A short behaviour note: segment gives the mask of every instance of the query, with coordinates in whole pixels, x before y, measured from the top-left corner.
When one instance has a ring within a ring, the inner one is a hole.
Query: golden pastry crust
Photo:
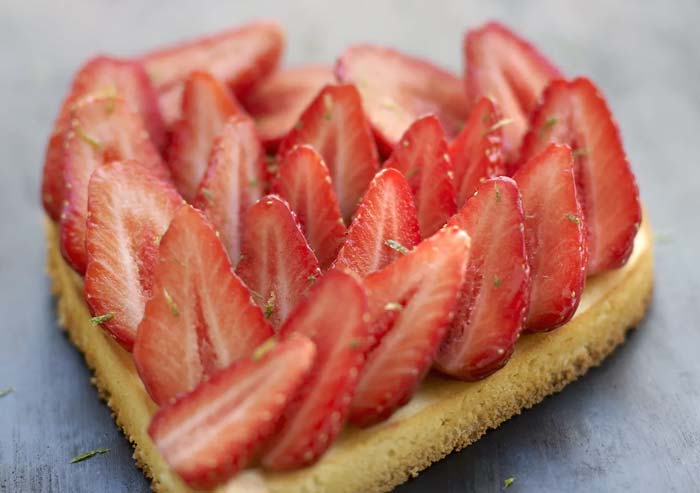
[[[625,333],[642,319],[650,300],[653,282],[653,257],[651,232],[645,221],[636,239],[633,256],[625,267],[589,279],[577,314],[569,323],[554,332],[522,336],[508,365],[482,381],[467,383],[429,376],[410,403],[385,422],[367,429],[347,428],[318,463],[308,468],[286,473],[265,473],[255,470],[247,471],[215,491],[231,493],[379,493],[388,491],[441,458],[474,442],[487,431],[561,389],[599,363],[624,341]],[[157,408],[147,394],[136,372],[130,355],[101,330],[91,325],[89,311],[83,299],[82,281],[61,258],[56,225],[47,220],[48,269],[57,303],[58,319],[75,345],[84,353],[87,364],[94,372],[93,384],[112,410],[115,420],[134,447],[134,459],[152,481],[153,491],[164,493],[182,493],[191,491],[165,463],[146,431],[151,417]]]

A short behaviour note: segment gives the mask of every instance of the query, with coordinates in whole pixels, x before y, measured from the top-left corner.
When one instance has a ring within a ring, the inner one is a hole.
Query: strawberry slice
[[[419,243],[421,239],[416,210],[409,184],[400,172],[392,168],[386,168],[379,172],[372,181],[359,206],[347,233],[345,241],[334,264],[335,268],[351,271],[362,277],[385,267],[400,257]]]
[[[385,169],[391,167],[400,170],[407,179],[414,193],[421,235],[426,238],[439,230],[457,210],[454,176],[448,154],[448,146],[439,120],[434,115],[429,115],[415,121],[404,134],[390,157],[384,164]]]
[[[62,253],[66,259],[79,274],[84,274],[87,260],[85,242],[88,190],[88,182],[93,171],[99,164],[110,161],[134,159],[153,171],[156,176],[169,180],[169,172],[163,163],[157,150],[145,130],[141,119],[123,99],[113,96],[88,96],[74,106],[70,114],[70,129],[65,133],[64,146],[63,173],[65,181],[65,203],[61,218],[60,228]]]
[[[549,142],[567,144],[573,149],[574,165],[578,196],[582,207],[587,231],[588,275],[623,266],[631,254],[635,237],[641,221],[641,210],[636,182],[625,154],[617,126],[603,97],[593,83],[585,78],[578,78],[570,81],[556,80],[544,91],[542,105],[532,114],[531,129],[523,141],[522,159],[527,160],[545,148]]]
[[[510,356],[521,331],[523,322],[527,313],[530,284],[530,272],[528,267],[523,229],[524,216],[518,187],[511,178],[502,177],[486,180],[449,224],[458,226],[468,232],[472,240],[471,251],[465,279],[460,292],[456,315],[437,354],[436,367],[443,372],[460,379],[473,380],[480,379],[501,368]]]
[[[207,171],[192,203],[203,211],[219,233],[231,260],[235,264],[238,260],[240,252],[241,216],[247,209],[261,197],[266,179],[265,153],[257,136],[255,126],[251,119],[244,115],[234,114],[227,121],[214,141]]]
[[[561,76],[560,71],[532,45],[498,22],[489,22],[481,27],[467,32],[464,39],[465,77],[467,92],[473,102],[482,97],[489,97],[494,99],[505,117],[513,121],[503,129],[503,147],[506,158],[510,161],[516,160],[522,138],[528,128],[528,118],[546,85],[553,79]]]
[[[294,214],[284,200],[275,195],[269,195],[264,197],[249,208],[243,219],[243,234],[241,248],[241,258],[237,268],[237,273],[250,289],[256,302],[263,307],[265,315],[274,327],[279,327],[291,311],[305,296],[307,290],[320,275],[317,259],[306,241]]]
[[[455,137],[468,115],[469,107],[461,80],[427,61],[412,57],[389,48],[362,44],[353,46],[345,50],[338,60],[336,66],[336,75],[340,81],[355,83],[361,93],[365,111],[373,127],[383,154],[388,154],[399,142],[402,135],[413,121],[423,115],[431,113],[437,116],[449,138]]]
[[[196,387],[202,379],[246,356],[272,335],[272,330],[265,320],[259,307],[252,301],[250,293],[233,271],[224,247],[203,214],[186,204],[178,210],[160,243],[153,278],[152,296],[146,305],[144,317],[138,328],[133,352],[135,364],[147,390],[156,403],[163,404]]]
[[[521,190],[525,219],[525,236],[532,281],[529,310],[525,327],[529,331],[551,330],[567,322],[574,315],[584,287],[586,274],[586,239],[582,212],[576,196],[576,189],[571,150],[566,146],[551,144],[521,167],[513,177]]]
[[[325,85],[335,83],[335,78],[331,67],[319,65],[308,65],[278,71],[256,84],[242,101],[243,106],[255,120],[262,140],[268,150],[275,151],[284,136],[290,132],[304,110]]]
[[[280,337],[284,339],[292,334],[301,333],[311,338],[316,345],[317,356],[309,379],[284,413],[281,430],[272,440],[261,461],[266,468],[277,470],[287,470],[312,464],[330,446],[344,424],[352,397],[365,361],[365,356],[370,344],[368,327],[364,319],[367,314],[367,300],[362,285],[350,275],[332,269],[311,290],[308,299],[301,302],[280,329]],[[338,311],[338,303],[341,299],[343,308]]]
[[[143,316],[145,303],[152,295],[153,276],[160,238],[166,231],[175,212],[182,203],[182,199],[171,184],[156,177],[152,172],[135,161],[115,161],[99,166],[93,173],[89,183],[86,243],[87,255],[87,265],[84,288],[86,301],[92,313],[110,335],[128,350],[132,349],[138,326]]]
[[[167,151],[167,156],[176,186],[186,200],[192,201],[207,169],[207,165],[215,138],[221,131],[228,118],[242,111],[225,86],[207,72],[193,72],[186,82],[182,104],[182,117],[173,127],[170,145]]]
[[[149,434],[167,462],[188,484],[198,489],[213,487],[231,477],[246,466],[277,428],[279,420],[288,403],[303,385],[314,362],[315,352],[314,344],[306,337],[297,334],[257,357],[247,358],[226,368],[172,404],[162,408],[155,414],[148,429]]]
[[[502,120],[493,101],[488,98],[482,98],[473,106],[466,124],[462,130],[451,144],[449,150],[449,155],[454,169],[455,185],[457,192],[457,204],[460,208],[474,194],[482,180],[506,174],[502,151],[502,126],[508,121]]]
[[[380,271],[370,275],[365,280],[369,303],[370,325],[372,332],[380,341],[378,346],[370,353],[351,404],[350,421],[356,425],[367,426],[387,418],[398,408],[408,402],[431,365],[436,351],[451,320],[469,256],[470,239],[465,232],[455,227],[443,229],[435,235],[419,244],[415,249]]]
[[[141,60],[155,87],[161,95],[161,102],[166,122],[171,123],[177,120],[185,82],[192,71],[205,71],[210,73],[218,80],[224,81],[238,96],[245,94],[256,82],[272,72],[278,62],[284,47],[284,33],[278,23],[269,21],[262,21],[252,23],[219,33],[215,35],[192,40],[144,55]]]
[[[42,201],[47,212],[54,221],[59,221],[64,198],[64,181],[62,170],[64,133],[70,128],[70,117],[71,107],[82,98],[91,93],[101,93],[107,95],[119,95],[141,116],[151,139],[159,150],[165,144],[165,129],[158,105],[157,95],[151,86],[143,67],[137,62],[101,56],[90,60],[79,70],[74,79],[69,93],[62,105],[46,150],[42,187]]]
[[[295,212],[309,244],[317,256],[320,266],[325,269],[336,257],[343,242],[346,229],[340,213],[339,206],[333,189],[329,172],[320,155],[310,147],[305,145],[296,147],[284,157],[279,168],[279,174],[274,186],[274,191],[287,200],[291,208]]]
[[[330,172],[334,189],[344,218],[349,219],[357,206],[359,200],[379,167],[376,147],[368,124],[363,113],[360,96],[354,86],[349,85],[325,86],[303,114],[297,124],[281,143],[278,155],[282,158],[296,146],[306,144],[314,148],[323,158]]]

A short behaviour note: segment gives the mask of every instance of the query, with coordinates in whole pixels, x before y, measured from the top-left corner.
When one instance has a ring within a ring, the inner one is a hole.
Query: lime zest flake
[[[385,245],[394,250],[402,254],[406,254],[409,253],[409,249],[404,246],[404,245],[397,241],[395,240],[389,239],[385,241]]]
[[[94,326],[96,326],[113,319],[114,317],[114,313],[106,313],[106,314],[95,316],[91,318],[90,319],[90,323]]]
[[[164,287],[163,291],[166,302],[168,305],[172,314],[176,317],[180,315],[180,311],[178,306],[168,291]]]
[[[484,135],[486,135],[514,122],[512,121],[515,121],[511,118],[502,118],[493,124],[485,130]]]
[[[69,463],[72,464],[80,462],[93,457],[99,454],[105,454],[111,450],[108,448],[99,448],[79,455],[73,458]]]
[[[252,357],[253,361],[258,361],[260,359],[277,345],[277,339],[273,336],[268,339],[257,347],[254,351]]]
[[[202,194],[211,205],[215,202],[214,196],[212,192],[209,188],[204,187],[200,189]]]
[[[96,139],[85,132],[80,125],[75,125],[75,131],[79,138],[88,144],[97,152],[102,152],[102,144]]]
[[[275,306],[276,296],[274,291],[272,291],[263,308],[264,315],[266,319],[269,319],[275,311]]]
[[[567,213],[565,216],[567,219],[575,224],[580,224],[580,220],[578,216],[572,213]]]
[[[500,277],[496,276],[494,276],[493,281],[493,286],[496,288],[500,287],[502,284],[502,280]]]
[[[513,476],[508,478],[507,477],[504,481],[504,484],[503,489],[505,490],[515,482],[516,478],[517,477]]]
[[[572,151],[572,157],[575,158],[585,156],[588,154],[588,149],[586,148],[579,148]]]
[[[7,388],[0,389],[0,398],[4,397],[14,392],[16,390],[12,387],[5,387]]]
[[[551,129],[558,121],[559,120],[555,117],[549,117],[545,122],[540,129],[539,134],[540,137],[543,137],[545,133]]]

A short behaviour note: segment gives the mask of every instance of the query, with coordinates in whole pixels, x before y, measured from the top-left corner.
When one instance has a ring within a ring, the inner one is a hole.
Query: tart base
[[[214,491],[230,493],[382,493],[390,490],[441,458],[474,442],[490,429],[557,392],[595,366],[623,342],[626,332],[642,319],[650,301],[653,283],[653,256],[651,232],[646,219],[636,239],[633,255],[624,267],[589,279],[576,315],[568,324],[550,333],[525,335],[518,341],[513,356],[505,367],[488,378],[472,383],[453,381],[430,375],[410,402],[387,421],[366,429],[347,427],[320,461],[311,467],[287,473],[266,473],[250,469]],[[58,323],[67,330],[70,339],[84,355],[88,366],[94,371],[93,383],[112,411],[115,420],[134,447],[134,460],[152,481],[152,490],[161,493],[192,492],[167,465],[147,433],[148,425],[157,408],[146,392],[137,374],[130,355],[100,329],[91,325],[89,310],[84,301],[82,280],[61,257],[57,226],[47,219],[48,269],[57,303]]]

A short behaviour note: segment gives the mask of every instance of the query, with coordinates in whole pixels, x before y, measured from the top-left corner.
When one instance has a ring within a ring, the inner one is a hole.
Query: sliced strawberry
[[[362,277],[385,267],[400,257],[419,243],[421,239],[416,211],[410,187],[403,175],[393,168],[386,168],[379,172],[372,181],[359,206],[347,233],[345,241],[334,264],[335,268],[351,271]]]
[[[246,115],[236,114],[229,118],[214,141],[207,171],[194,198],[193,204],[204,212],[220,235],[231,260],[235,264],[239,259],[242,216],[249,207],[261,197],[266,179],[265,154],[257,135],[254,123]]]
[[[192,40],[147,54],[141,59],[154,85],[161,95],[161,104],[167,122],[171,123],[177,120],[179,107],[185,81],[193,71],[205,71],[211,73],[215,78],[224,82],[239,96],[244,94],[257,82],[274,70],[281,56],[284,46],[284,34],[280,25],[270,21],[262,21],[248,24],[213,35]]]
[[[114,160],[123,160],[134,159],[153,171],[158,177],[169,180],[169,172],[163,163],[157,150],[146,133],[141,118],[131,110],[124,100],[115,96],[96,96],[83,99],[72,108],[70,119],[70,128],[65,135],[64,146],[63,173],[65,181],[65,203],[61,218],[61,246],[63,255],[78,273],[84,274],[87,260],[85,242],[88,184],[92,172],[102,163]]]
[[[370,326],[374,336],[380,340],[379,345],[370,353],[351,404],[350,419],[356,425],[367,426],[387,418],[399,407],[408,402],[431,365],[435,353],[454,314],[455,306],[469,256],[469,237],[465,232],[455,227],[443,229],[432,237],[422,242],[412,251],[380,271],[370,275],[365,280],[369,302]]]
[[[576,196],[576,189],[571,150],[566,146],[551,144],[524,164],[513,177],[521,190],[525,219],[525,235],[532,282],[529,309],[525,328],[530,331],[551,330],[569,321],[576,310],[584,287],[586,274],[586,238],[582,212]]]
[[[315,352],[314,344],[306,337],[296,334],[257,358],[247,358],[228,367],[170,405],[162,408],[155,414],[147,431],[167,462],[186,482],[197,489],[214,487],[244,468],[278,427],[278,422],[289,402],[302,386],[314,362]]]
[[[573,150],[575,175],[579,200],[583,210],[587,232],[588,264],[588,275],[623,266],[631,254],[635,237],[641,221],[641,210],[636,182],[627,160],[617,126],[603,97],[593,83],[585,78],[578,78],[571,81],[556,80],[546,89],[541,106],[532,115],[531,129],[523,141],[522,159],[527,160],[545,148],[549,142],[568,144]]]
[[[427,237],[439,230],[457,210],[454,177],[450,160],[447,153],[448,148],[444,133],[437,117],[429,115],[415,121],[404,134],[390,157],[384,164],[385,169],[391,167],[400,170],[408,180],[415,197],[418,219],[422,236]]]
[[[135,161],[114,161],[100,166],[94,171],[89,183],[87,231],[86,235],[87,265],[84,288],[86,301],[97,321],[121,344],[128,350],[132,349],[138,325],[142,319],[146,302],[152,295],[153,273],[157,259],[158,245],[182,199],[171,184],[158,178],[150,171]]]
[[[318,93],[325,85],[335,83],[335,78],[331,67],[319,65],[308,65],[278,71],[256,84],[242,101],[243,106],[255,120],[262,140],[268,149],[274,151],[284,136],[292,129],[304,110]]]
[[[158,260],[154,270],[152,296],[146,305],[144,317],[138,328],[133,352],[135,364],[147,390],[156,403],[163,404],[196,387],[202,379],[248,355],[259,345],[272,335],[272,330],[265,320],[259,307],[254,303],[248,290],[234,273],[223,245],[203,214],[186,204],[179,209],[159,245]]]
[[[402,135],[413,121],[424,114],[436,114],[449,138],[456,136],[467,116],[469,108],[462,81],[454,75],[439,68],[427,61],[412,57],[389,48],[363,44],[350,47],[339,58],[336,65],[336,75],[340,81],[356,84],[361,93],[365,111],[373,127],[383,153],[388,154],[399,142]]]
[[[306,295],[306,291],[320,275],[317,259],[306,241],[294,214],[284,200],[274,195],[267,195],[249,208],[243,219],[243,232],[240,261],[237,267],[237,273],[250,289],[256,302],[263,307],[266,316],[274,327],[279,327],[291,311]]]
[[[165,142],[165,129],[158,105],[157,97],[143,68],[138,62],[118,59],[105,56],[100,56],[90,60],[79,70],[74,79],[69,93],[62,105],[46,150],[42,187],[42,197],[45,209],[52,219],[59,220],[64,198],[64,179],[62,174],[63,148],[64,134],[70,127],[70,117],[71,107],[82,98],[91,93],[99,93],[105,95],[119,95],[141,116],[152,140],[158,149],[162,149]]]
[[[493,101],[488,98],[482,98],[473,106],[466,124],[462,130],[451,144],[449,150],[449,154],[454,170],[455,184],[457,192],[457,204],[460,208],[474,194],[482,180],[506,174],[502,153],[502,127],[507,121],[501,119]]]
[[[360,96],[353,85],[329,86],[323,88],[303,114],[295,127],[285,138],[280,145],[279,156],[283,157],[296,146],[307,144],[314,148],[323,158],[331,174],[334,189],[344,218],[349,219],[372,178],[379,168],[377,152],[371,131],[363,113]]]
[[[364,319],[367,314],[367,300],[362,285],[350,275],[332,269],[312,288],[308,299],[299,304],[279,331],[283,339],[294,333],[301,333],[311,338],[316,345],[317,356],[309,379],[286,410],[282,422],[281,430],[273,439],[262,459],[263,466],[276,470],[287,470],[308,465],[316,460],[332,443],[344,424],[352,397],[365,361],[365,355],[370,346],[368,327]],[[342,310],[338,310],[338,302],[342,302]]]
[[[325,269],[335,259],[342,244],[346,230],[333,189],[329,172],[320,155],[310,147],[305,145],[296,147],[283,158],[279,170],[279,174],[273,190],[289,203],[291,209],[295,212],[309,244],[315,253],[321,267]]]
[[[530,286],[530,272],[528,267],[523,229],[524,216],[518,187],[511,178],[502,177],[486,180],[449,224],[463,229],[468,232],[472,240],[471,251],[465,280],[460,292],[456,315],[436,356],[436,367],[444,373],[464,380],[475,380],[486,376],[502,367],[510,356],[521,331],[523,322],[527,312]]]
[[[516,159],[522,138],[528,128],[528,117],[536,105],[539,97],[549,81],[561,75],[558,69],[539,52],[534,46],[499,23],[489,22],[481,27],[467,32],[464,39],[465,73],[467,92],[473,102],[482,97],[490,97],[497,103],[504,117],[513,121],[503,129],[503,147],[506,158],[511,161]]]
[[[186,81],[182,103],[182,117],[173,128],[170,145],[167,151],[167,156],[176,186],[186,200],[192,201],[207,169],[207,165],[215,138],[219,134],[228,118],[242,111],[227,89],[208,72],[194,72]]]

